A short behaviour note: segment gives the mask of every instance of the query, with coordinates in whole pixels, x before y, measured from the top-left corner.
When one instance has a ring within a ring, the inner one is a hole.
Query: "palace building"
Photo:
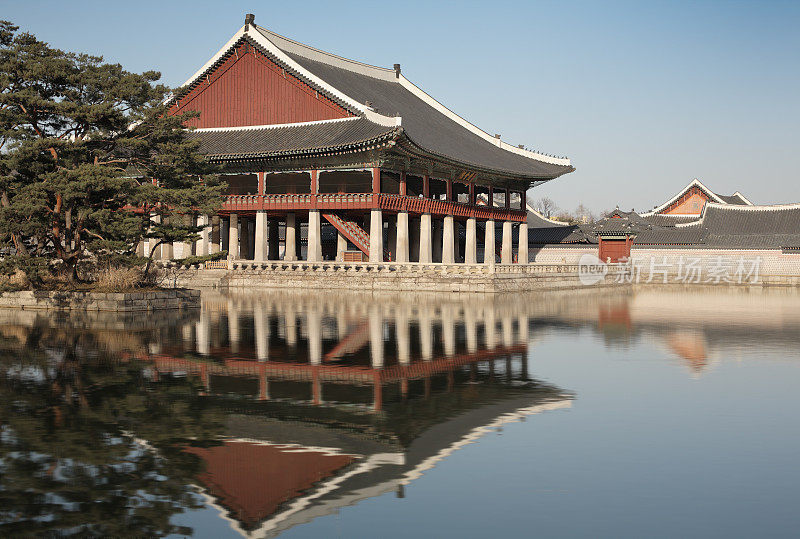
[[[467,122],[407,79],[397,63],[390,69],[360,63],[287,39],[255,24],[253,15],[247,15],[244,25],[171,98],[174,114],[198,110],[190,136],[200,140],[202,153],[222,166],[230,190],[218,216],[200,218],[206,228],[196,246],[181,246],[184,254],[202,255],[227,250],[230,258],[250,260],[354,260],[412,262],[477,263],[482,261],[510,263],[518,250],[520,260],[527,260],[527,240],[514,245],[514,238],[527,238],[526,190],[574,170],[569,160],[511,145]],[[483,257],[482,244],[490,245],[491,257]]]

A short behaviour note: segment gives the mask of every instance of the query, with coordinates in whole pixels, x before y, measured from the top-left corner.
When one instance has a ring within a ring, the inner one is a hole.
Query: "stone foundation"
[[[41,291],[3,292],[0,296],[0,308],[37,309],[64,311],[95,311],[128,312],[150,311],[168,309],[198,308],[200,304],[200,290],[175,289],[122,293]]]

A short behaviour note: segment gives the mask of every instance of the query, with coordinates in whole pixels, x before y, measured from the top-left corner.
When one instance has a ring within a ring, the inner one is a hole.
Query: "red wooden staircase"
[[[323,213],[322,216],[332,225],[349,241],[354,245],[369,258],[369,252],[370,238],[368,233],[356,223],[346,219],[334,213]],[[384,260],[390,260],[390,255],[388,250],[384,249]]]

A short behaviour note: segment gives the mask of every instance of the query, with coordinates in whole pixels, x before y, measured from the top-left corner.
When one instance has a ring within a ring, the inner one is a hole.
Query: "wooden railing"
[[[527,217],[527,211],[520,209],[495,208],[481,205],[474,205],[458,202],[389,194],[354,193],[350,194],[289,194],[267,195],[228,195],[222,205],[222,212],[329,210],[357,210],[380,209],[391,212],[408,212],[414,214],[451,215],[464,218],[472,217],[484,220],[490,219],[523,222]]]

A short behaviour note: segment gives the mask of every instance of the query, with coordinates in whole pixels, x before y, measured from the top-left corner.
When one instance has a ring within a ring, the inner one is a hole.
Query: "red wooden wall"
[[[601,261],[615,263],[623,261],[623,262],[630,258],[630,246],[632,242],[629,238],[621,239],[612,239],[600,238],[599,243],[599,257]]]
[[[200,111],[200,117],[188,123],[194,127],[226,127],[277,124],[343,118],[351,115],[347,110],[319,93],[307,84],[296,78],[246,43],[238,45],[237,53],[232,55],[205,80],[178,101],[178,106],[172,108],[173,113],[192,111]]]

